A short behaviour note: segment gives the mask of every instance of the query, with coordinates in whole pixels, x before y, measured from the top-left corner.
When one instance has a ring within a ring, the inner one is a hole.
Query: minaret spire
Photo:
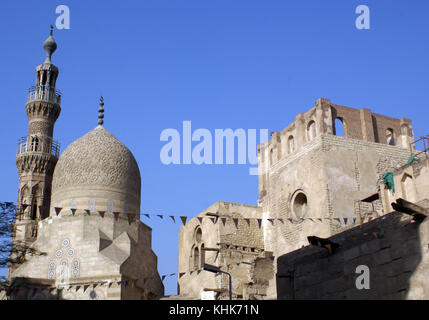
[[[103,119],[104,117],[104,100],[103,96],[100,96],[100,102],[99,104],[100,106],[98,110],[99,114],[98,115],[98,125],[103,125],[104,121]]]
[[[46,53],[46,59],[44,63],[46,63],[50,64],[52,55],[56,50],[57,49],[57,45],[53,37],[53,27],[51,24],[50,29],[50,36],[44,41],[43,46],[44,49]]]

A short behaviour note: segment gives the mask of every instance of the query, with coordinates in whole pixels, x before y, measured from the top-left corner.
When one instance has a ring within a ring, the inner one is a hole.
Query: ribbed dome
[[[55,167],[52,185],[52,200],[51,207],[57,205],[55,201],[61,201],[63,206],[68,206],[70,201],[76,200],[82,204],[81,198],[87,199],[96,198],[96,201],[120,200],[121,204],[115,203],[114,207],[120,208],[117,210],[123,211],[124,206],[134,211],[139,211],[140,201],[141,179],[137,163],[131,152],[118,140],[102,126],[97,127],[68,146],[62,154]]]

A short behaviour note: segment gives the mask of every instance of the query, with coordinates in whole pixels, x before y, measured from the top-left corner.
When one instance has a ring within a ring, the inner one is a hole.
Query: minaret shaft
[[[37,229],[39,221],[49,216],[49,211],[53,171],[59,156],[59,143],[53,140],[54,125],[61,111],[61,94],[56,88],[56,81],[59,73],[58,68],[51,63],[51,57],[56,48],[56,44],[52,36],[52,29],[51,34],[44,44],[47,57],[44,63],[36,67],[36,85],[30,88],[25,108],[29,124],[28,135],[19,139],[16,159],[16,163],[19,176],[19,186],[17,204],[17,214],[15,223],[16,227],[12,235],[13,243],[29,245],[37,239]],[[14,265],[9,268],[9,276],[18,266]]]

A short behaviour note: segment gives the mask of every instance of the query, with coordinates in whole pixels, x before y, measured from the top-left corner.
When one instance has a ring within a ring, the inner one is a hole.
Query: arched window
[[[194,255],[193,259],[194,257],[194,270],[200,269],[199,268],[200,258],[199,251],[198,247],[195,247],[194,250],[193,255]]]
[[[294,138],[293,136],[289,136],[288,141],[288,149],[289,153],[293,153],[295,150],[295,145]]]
[[[197,242],[201,242],[202,236],[202,232],[201,227],[197,227],[195,231],[195,241]]]
[[[405,173],[402,178],[401,180],[401,184],[403,196],[404,199],[411,202],[415,202],[416,200],[416,198],[414,190],[414,184],[412,176],[409,176],[411,175]]]
[[[395,138],[393,129],[389,128],[386,131],[386,143],[389,145],[395,145]]]
[[[281,159],[282,153],[283,152],[282,149],[282,141],[280,136],[277,136],[277,158],[278,160]]]
[[[205,263],[205,255],[204,244],[202,244],[201,247],[201,263],[200,265],[202,269]]]
[[[316,134],[316,125],[314,121],[312,120],[308,123],[307,128],[307,140],[310,141],[315,138]]]
[[[336,136],[340,136],[345,137],[345,128],[344,123],[342,118],[336,118],[335,121],[335,130],[334,132]]]
[[[33,136],[32,138],[31,136],[31,151],[38,151],[39,140],[37,136]]]

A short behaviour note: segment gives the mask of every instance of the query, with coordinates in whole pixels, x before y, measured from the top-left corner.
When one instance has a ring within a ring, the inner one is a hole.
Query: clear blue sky
[[[49,34],[49,25],[56,21],[56,5],[67,4],[71,11],[71,30],[54,30],[58,47],[52,62],[61,69],[57,86],[63,93],[61,114],[55,126],[55,138],[61,141],[62,151],[72,142],[94,128],[97,123],[98,99],[101,93],[105,99],[105,127],[131,149],[138,162],[142,178],[142,212],[194,216],[218,200],[256,204],[258,197],[257,177],[248,175],[249,165],[193,165],[165,166],[160,161],[160,132],[167,128],[181,129],[182,121],[191,120],[194,129],[232,128],[281,130],[294,120],[296,113],[307,111],[319,97],[329,98],[333,103],[359,108],[365,107],[375,112],[398,118],[405,117],[412,119],[416,137],[428,133],[429,25],[429,1],[347,0],[285,0],[257,1],[253,0],[111,1],[19,1],[3,0],[0,4],[1,59],[2,63],[0,82],[2,124],[0,128],[2,156],[0,160],[1,174],[0,201],[16,201],[18,180],[15,164],[15,156],[18,138],[27,134],[28,126],[25,113],[26,91],[35,81],[34,67],[44,61],[43,42]],[[159,274],[177,273],[178,223],[142,217],[143,221],[153,228],[153,249],[158,257]],[[355,26],[355,8],[362,3],[368,5],[371,11],[371,30],[357,30]],[[168,277],[164,282],[167,294],[176,293],[176,278]]]

